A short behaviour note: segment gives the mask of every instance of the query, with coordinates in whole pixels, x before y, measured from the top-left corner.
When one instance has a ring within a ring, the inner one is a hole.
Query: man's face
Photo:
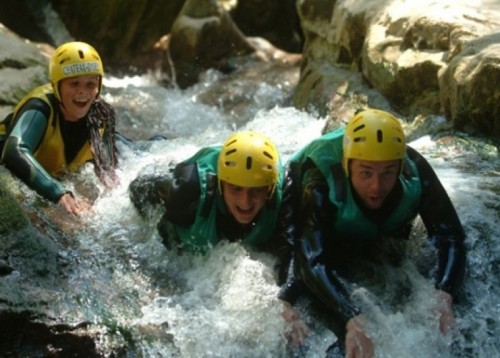
[[[349,163],[351,182],[357,194],[365,205],[370,209],[376,209],[380,208],[385,200],[396,184],[400,171],[400,160],[380,161],[368,161],[352,159]]]
[[[95,75],[83,75],[64,79],[59,82],[59,87],[62,105],[61,108],[64,118],[69,121],[76,121],[85,116],[89,110],[90,106],[95,100],[99,90],[99,77]]]
[[[268,186],[256,187],[245,187],[237,186],[223,181],[221,182],[223,197],[228,210],[240,224],[247,224],[252,222],[256,217],[264,205],[268,196],[270,189]]]

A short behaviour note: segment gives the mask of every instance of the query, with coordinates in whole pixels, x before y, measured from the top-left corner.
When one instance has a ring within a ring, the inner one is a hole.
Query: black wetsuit
[[[140,176],[131,183],[129,189],[131,200],[142,216],[147,216],[147,208],[151,205],[163,205],[165,213],[158,224],[157,228],[165,246],[170,249],[185,250],[185,243],[172,230],[172,226],[187,227],[194,225],[199,216],[198,210],[202,195],[200,185],[199,173],[196,163],[177,165],[173,174]],[[230,242],[244,241],[259,224],[259,217],[255,218],[254,222],[247,224],[238,223],[233,216],[226,209],[220,194],[216,176],[212,176],[206,180],[204,200],[202,212],[216,205],[216,229],[218,240],[226,240]],[[289,260],[290,250],[286,242],[280,241],[281,237],[275,234],[275,228],[271,226],[266,234],[270,238],[251,245],[254,250],[268,252],[279,257],[281,262]],[[276,204],[276,194],[272,198],[267,200],[265,213],[273,214]],[[283,273],[287,267],[280,269],[281,282],[284,281]]]
[[[308,167],[302,177],[305,181],[302,192],[298,192],[300,184],[295,183],[292,174],[286,177],[281,217],[282,233],[294,248],[294,258],[289,271],[289,276],[279,295],[280,298],[293,304],[305,291],[316,298],[322,307],[333,314],[335,332],[343,342],[346,322],[361,312],[351,299],[351,281],[359,276],[363,261],[391,263],[397,265],[401,260],[402,248],[399,244],[406,241],[400,237],[408,238],[411,230],[411,223],[403,223],[399,231],[394,233],[394,237],[400,239],[383,238],[367,241],[353,240],[335,235],[332,224],[337,208],[330,202],[328,185],[313,163],[307,162]],[[435,272],[436,288],[448,292],[456,299],[464,274],[466,257],[463,228],[448,195],[428,162],[415,150],[408,147],[406,156],[416,164],[422,188],[422,192],[417,214],[421,217],[429,239],[437,249],[437,268]],[[376,210],[364,209],[359,199],[354,198],[364,215],[373,222],[381,224],[387,218],[402,196],[401,188],[397,185],[382,207]]]
[[[115,141],[114,139],[116,116],[111,106],[104,101],[99,99],[93,102],[85,116],[76,122],[64,120],[59,103],[54,97],[52,85],[48,84],[37,88],[28,94],[0,124],[0,133],[1,161],[7,168],[30,187],[49,200],[57,203],[63,194],[70,192],[57,178],[65,172],[73,172],[89,161],[94,162],[96,173],[100,174],[104,171],[111,172],[117,162]]]

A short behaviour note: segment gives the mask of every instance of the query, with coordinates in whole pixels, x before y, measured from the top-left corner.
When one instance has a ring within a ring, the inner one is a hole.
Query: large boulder
[[[500,136],[497,99],[499,95],[497,82],[492,80],[500,77],[498,62],[500,54],[494,44],[500,18],[500,3],[486,0],[481,3],[424,1],[418,2],[394,1],[389,4],[383,1],[348,1],[298,0],[298,7],[305,38],[303,71],[294,100],[297,106],[303,108],[313,105],[321,112],[330,110],[331,100],[339,84],[331,84],[331,73],[342,67],[362,73],[367,85],[379,91],[397,108],[409,118],[422,113],[446,114],[458,128],[478,130],[489,135]],[[359,89],[348,82],[344,97],[349,100]],[[375,106],[369,98],[364,101],[370,106]]]
[[[67,356],[104,357],[97,347],[99,332],[95,329],[90,329],[88,323],[75,324],[69,319],[65,320],[54,317],[53,305],[60,293],[53,289],[52,282],[59,282],[63,291],[69,290],[64,281],[76,265],[60,255],[64,245],[76,246],[77,241],[66,235],[46,218],[43,212],[26,206],[31,200],[22,190],[23,186],[19,181],[14,179],[8,170],[0,165],[0,250],[0,352],[7,357],[23,355],[30,356],[59,356],[59,352],[63,352]]]
[[[155,45],[161,36],[169,32],[172,24],[175,19],[185,0],[169,0],[141,1],[131,0],[111,1],[89,0],[82,2],[77,2],[69,0],[55,0],[51,3],[71,35],[80,40],[86,41],[96,47],[104,61],[105,66],[115,71],[122,70],[128,73],[135,71],[140,72],[153,68],[159,60],[160,55],[155,49]]]
[[[471,131],[475,130],[495,136],[500,137],[500,41],[500,34],[497,33],[482,37],[464,44],[464,48],[439,73],[440,97],[444,112],[457,128]]]
[[[171,75],[170,76],[179,87],[185,88],[199,81],[198,77],[201,72],[210,68],[215,68],[225,71],[231,69],[228,60],[232,57],[254,52],[253,48],[232,20],[228,12],[215,0],[187,0],[172,27],[167,51],[164,55],[169,57],[164,62],[163,70]]]
[[[22,38],[12,32],[0,23],[0,120],[2,120],[11,110],[14,105],[28,92],[35,87],[48,82],[48,61],[51,48],[45,45],[33,44],[29,43]]]
[[[24,229],[30,225],[29,219],[22,208],[19,205],[13,194],[15,183],[8,170],[4,167],[0,165],[0,180],[3,184],[0,188],[0,237],[5,238],[7,234],[13,231],[19,231]],[[4,238],[0,243],[1,252],[9,252],[8,248],[3,246],[6,242]],[[2,256],[0,259],[4,259]]]
[[[241,0],[236,2],[234,8],[230,9],[230,13],[233,20],[245,35],[251,37],[260,37],[267,40],[280,49],[294,53],[301,53],[303,44],[302,32],[295,4],[296,0],[275,0],[271,1],[259,0]]]
[[[14,1],[0,1],[0,22],[17,34],[22,37],[39,43],[47,43],[53,45],[68,41],[72,38],[57,14],[53,9],[51,0],[18,0]]]

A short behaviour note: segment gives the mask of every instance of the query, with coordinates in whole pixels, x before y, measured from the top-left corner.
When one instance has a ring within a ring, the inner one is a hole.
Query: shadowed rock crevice
[[[80,324],[73,327],[61,324],[50,326],[37,321],[37,317],[32,313],[27,311],[21,312],[8,312],[0,311],[0,351],[2,357],[82,357],[91,358],[104,356],[98,350],[95,343],[96,337],[89,336],[80,332],[86,328],[87,324]]]

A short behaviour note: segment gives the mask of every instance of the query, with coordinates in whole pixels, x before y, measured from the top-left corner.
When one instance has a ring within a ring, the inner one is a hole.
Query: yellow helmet
[[[95,49],[87,43],[81,42],[68,42],[57,48],[52,55],[49,66],[49,77],[54,89],[54,93],[56,98],[61,101],[58,83],[63,79],[83,75],[90,75],[94,74],[98,76],[100,82],[98,96],[102,89],[102,78],[104,74],[102,62],[99,55]]]
[[[345,130],[343,141],[343,153],[344,169],[349,177],[348,168],[348,161],[351,159],[358,159],[370,161],[403,160],[405,153],[405,135],[400,121],[389,113],[381,110],[369,109],[358,113],[349,122]]]
[[[233,134],[226,140],[221,149],[218,159],[218,171],[219,185],[221,180],[237,186],[248,187],[271,186],[273,191],[279,174],[278,170],[279,160],[279,156],[276,148],[272,141],[267,137],[259,133],[251,131],[244,131]]]

